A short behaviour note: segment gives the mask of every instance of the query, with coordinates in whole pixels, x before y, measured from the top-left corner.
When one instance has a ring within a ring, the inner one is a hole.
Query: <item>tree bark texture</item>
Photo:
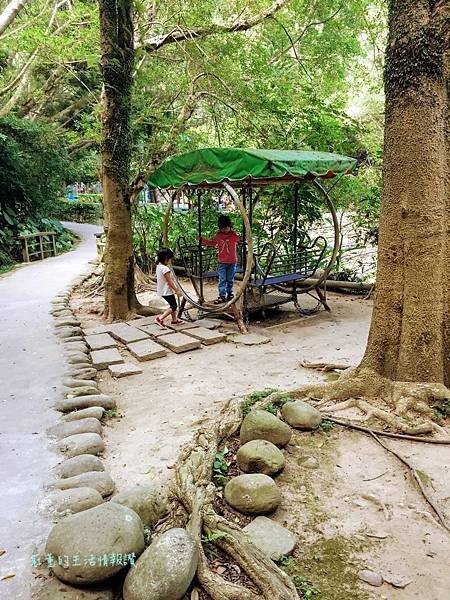
[[[132,80],[134,60],[134,41],[132,7],[132,0],[99,0],[101,52],[101,67],[103,79],[102,140],[101,156],[102,160],[102,177],[105,212],[107,216],[107,239],[105,257],[105,316],[110,320],[125,319],[131,310],[135,299],[134,286],[134,266],[129,189],[130,162],[130,143],[131,139],[130,122]]]
[[[375,303],[368,343],[362,365],[394,381],[434,382],[449,385],[450,322],[449,268],[450,254],[449,229],[450,219],[448,46],[449,42],[449,2],[421,0],[389,0],[389,33],[386,57],[385,78],[386,106],[383,177],[376,294]]]

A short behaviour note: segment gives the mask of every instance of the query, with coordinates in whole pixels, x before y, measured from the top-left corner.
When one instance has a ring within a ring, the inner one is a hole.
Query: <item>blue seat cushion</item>
[[[274,285],[292,282],[298,280],[305,279],[309,276],[307,274],[295,273],[290,273],[290,274],[275,276],[270,276],[265,279],[257,279],[251,283],[257,287],[261,287],[270,285]]]

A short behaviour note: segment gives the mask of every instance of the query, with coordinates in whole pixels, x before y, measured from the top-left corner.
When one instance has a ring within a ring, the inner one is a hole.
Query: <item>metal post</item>
[[[297,247],[298,241],[297,237],[298,215],[298,185],[297,181],[294,185],[294,211],[293,234],[293,270],[296,274],[297,270]],[[296,282],[294,279],[292,288],[294,303],[297,304],[297,291]]]
[[[293,238],[293,242],[294,254],[296,253],[298,240],[297,241],[298,209],[298,183],[294,183],[294,221]]]
[[[242,264],[245,265],[246,263],[247,256],[246,247],[246,234],[245,229],[244,227],[242,234]],[[242,201],[244,209],[245,211],[246,209],[246,188],[242,186]]]
[[[202,190],[198,188],[197,193],[197,199],[198,221],[198,261],[200,282],[199,291],[200,291],[199,298],[200,304],[204,303],[203,277],[203,267],[202,244],[201,240],[202,234],[202,226],[201,203],[201,198]]]

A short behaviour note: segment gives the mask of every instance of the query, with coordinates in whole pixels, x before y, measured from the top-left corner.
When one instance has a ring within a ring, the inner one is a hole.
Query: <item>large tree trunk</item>
[[[389,0],[389,31],[385,76],[386,110],[384,162],[376,294],[374,310],[368,343],[362,365],[394,381],[449,383],[450,323],[449,269],[449,213],[450,209],[448,116],[449,108],[445,52],[448,47],[448,0],[441,2],[421,0]]]
[[[132,309],[135,297],[134,288],[134,265],[129,191],[130,151],[130,121],[132,78],[134,55],[132,0],[99,0],[101,43],[101,64],[104,86],[103,90],[102,141],[102,175],[105,215],[107,219],[107,239],[105,257],[105,315],[109,320],[125,319]]]

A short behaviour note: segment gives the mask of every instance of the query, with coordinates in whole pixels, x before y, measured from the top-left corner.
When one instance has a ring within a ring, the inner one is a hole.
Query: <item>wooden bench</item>
[[[30,234],[20,235],[19,238],[22,244],[22,249],[23,261],[29,263],[34,258],[41,260],[51,256],[56,256],[57,253],[56,248],[56,232],[52,231],[47,231],[45,232],[37,232]]]

